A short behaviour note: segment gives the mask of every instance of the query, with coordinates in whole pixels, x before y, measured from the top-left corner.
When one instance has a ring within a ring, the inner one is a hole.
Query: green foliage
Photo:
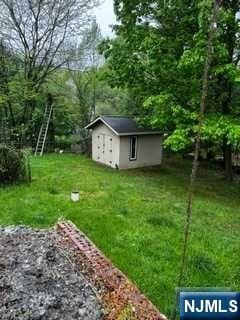
[[[55,143],[56,148],[63,149],[61,150],[66,150],[70,151],[73,144],[79,143],[79,139],[78,137],[68,136],[56,136],[56,145]]]
[[[26,155],[23,151],[18,151],[14,149],[13,148],[3,144],[1,144],[0,147],[0,184],[12,183],[20,181],[29,181],[30,179],[30,175],[29,168],[28,159]]]
[[[164,145],[168,147],[174,151],[177,152],[181,151],[186,149],[186,147],[191,145],[194,141],[190,139],[190,137],[189,133],[190,129],[189,128],[183,129],[183,128],[181,129],[175,129],[173,133],[164,141]]]
[[[54,119],[56,143],[55,146],[62,149],[70,149],[71,144],[80,143],[86,150],[86,143],[89,139],[89,135],[87,131],[83,129],[86,124],[88,124],[91,119],[92,101],[91,95],[92,95],[91,83],[89,81],[90,72],[75,71],[71,71],[71,75],[68,71],[58,71],[52,75],[51,80],[48,85],[48,89],[54,94]],[[103,67],[95,71],[95,112],[96,116],[103,114],[121,114],[125,113],[125,106],[131,102],[126,91],[117,88],[113,88],[106,82],[104,74],[107,70]],[[34,114],[34,122],[40,127],[42,116],[42,111],[39,107]]]
[[[149,123],[154,129],[159,128],[163,128],[161,129],[165,130],[173,125],[173,120],[170,116],[174,108],[178,106],[174,103],[174,97],[167,93],[166,94],[162,94],[157,96],[152,96],[146,100],[145,101],[143,105],[147,112],[146,113],[145,120],[146,124]],[[167,105],[167,109],[166,111],[166,107]]]
[[[110,82],[116,85],[130,90],[138,107],[129,109],[129,113],[135,116],[146,125],[163,130],[168,136],[165,146],[175,151],[184,150],[191,145],[196,131],[197,115],[199,109],[203,67],[206,56],[206,50],[209,28],[209,20],[213,2],[211,0],[183,1],[172,0],[170,5],[165,1],[147,1],[139,0],[133,1],[115,0],[115,9],[120,24],[116,26],[117,38],[103,42],[101,48],[105,55],[109,71],[108,77]],[[240,29],[239,19],[237,13],[240,9],[239,1],[222,1],[215,38],[213,40],[214,48],[209,80],[209,90],[207,104],[207,117],[212,119],[212,114],[216,114],[214,121],[206,120],[203,140],[221,145],[223,140],[216,139],[213,133],[218,122],[218,127],[222,127],[222,117],[227,116],[228,130],[221,130],[221,138],[236,146],[238,142],[238,132],[240,125],[235,116],[239,114],[239,70],[238,66],[239,58],[240,39],[238,36]],[[208,127],[213,124],[212,130]]]
[[[104,60],[98,51],[98,46],[102,38],[99,27],[94,19],[81,38],[81,42],[76,43],[76,47],[72,51],[72,56],[67,69],[57,69],[49,74],[39,86],[31,75],[27,75],[24,71],[24,66],[18,56],[0,42],[0,107],[4,108],[11,131],[17,143],[35,148],[45,109],[47,102],[49,93],[53,96],[54,106],[54,111],[53,120],[50,124],[47,146],[51,146],[51,150],[53,150],[54,142],[54,137],[56,137],[56,147],[63,149],[69,149],[72,141],[71,135],[78,133],[78,140],[85,144],[84,149],[87,149],[84,141],[87,137],[83,129],[89,122],[94,117],[100,114],[120,114],[125,113],[125,105],[131,104],[127,90],[123,90],[115,88],[108,84],[103,75],[108,68],[103,66]]]
[[[240,126],[238,120],[228,116],[226,116],[214,114],[206,118],[203,127],[203,137],[205,141],[212,141],[217,144],[220,143],[225,137],[227,140],[227,144],[235,146],[235,150],[239,151],[240,145]]]

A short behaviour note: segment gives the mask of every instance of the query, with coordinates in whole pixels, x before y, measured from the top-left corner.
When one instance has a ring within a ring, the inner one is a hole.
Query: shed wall
[[[137,160],[130,160],[130,136],[120,137],[120,152],[119,169],[127,169],[140,167],[160,165],[162,162],[162,144],[163,140],[161,135],[143,135],[137,137]]]
[[[102,163],[106,165],[114,168],[119,167],[119,158],[120,142],[120,138],[111,131],[106,125],[102,124],[101,124],[95,128],[94,129],[92,133],[92,158],[94,161]]]

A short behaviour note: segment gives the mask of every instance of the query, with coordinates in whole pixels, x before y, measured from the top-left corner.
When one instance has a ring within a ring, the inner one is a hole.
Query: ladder
[[[46,140],[48,132],[49,124],[50,123],[53,110],[53,104],[49,104],[51,105],[47,105],[44,113],[42,125],[39,133],[37,144],[35,151],[35,156],[39,155],[42,156],[44,151]]]

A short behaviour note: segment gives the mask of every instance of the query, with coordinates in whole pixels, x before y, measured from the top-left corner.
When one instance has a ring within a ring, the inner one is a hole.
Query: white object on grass
[[[71,200],[74,202],[78,202],[80,199],[80,193],[78,192],[72,192],[71,195]]]

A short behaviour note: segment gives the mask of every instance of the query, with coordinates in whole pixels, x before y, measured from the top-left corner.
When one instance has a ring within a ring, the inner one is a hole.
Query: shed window
[[[130,136],[130,160],[132,161],[137,159],[137,138],[136,136],[132,136],[131,138]]]

